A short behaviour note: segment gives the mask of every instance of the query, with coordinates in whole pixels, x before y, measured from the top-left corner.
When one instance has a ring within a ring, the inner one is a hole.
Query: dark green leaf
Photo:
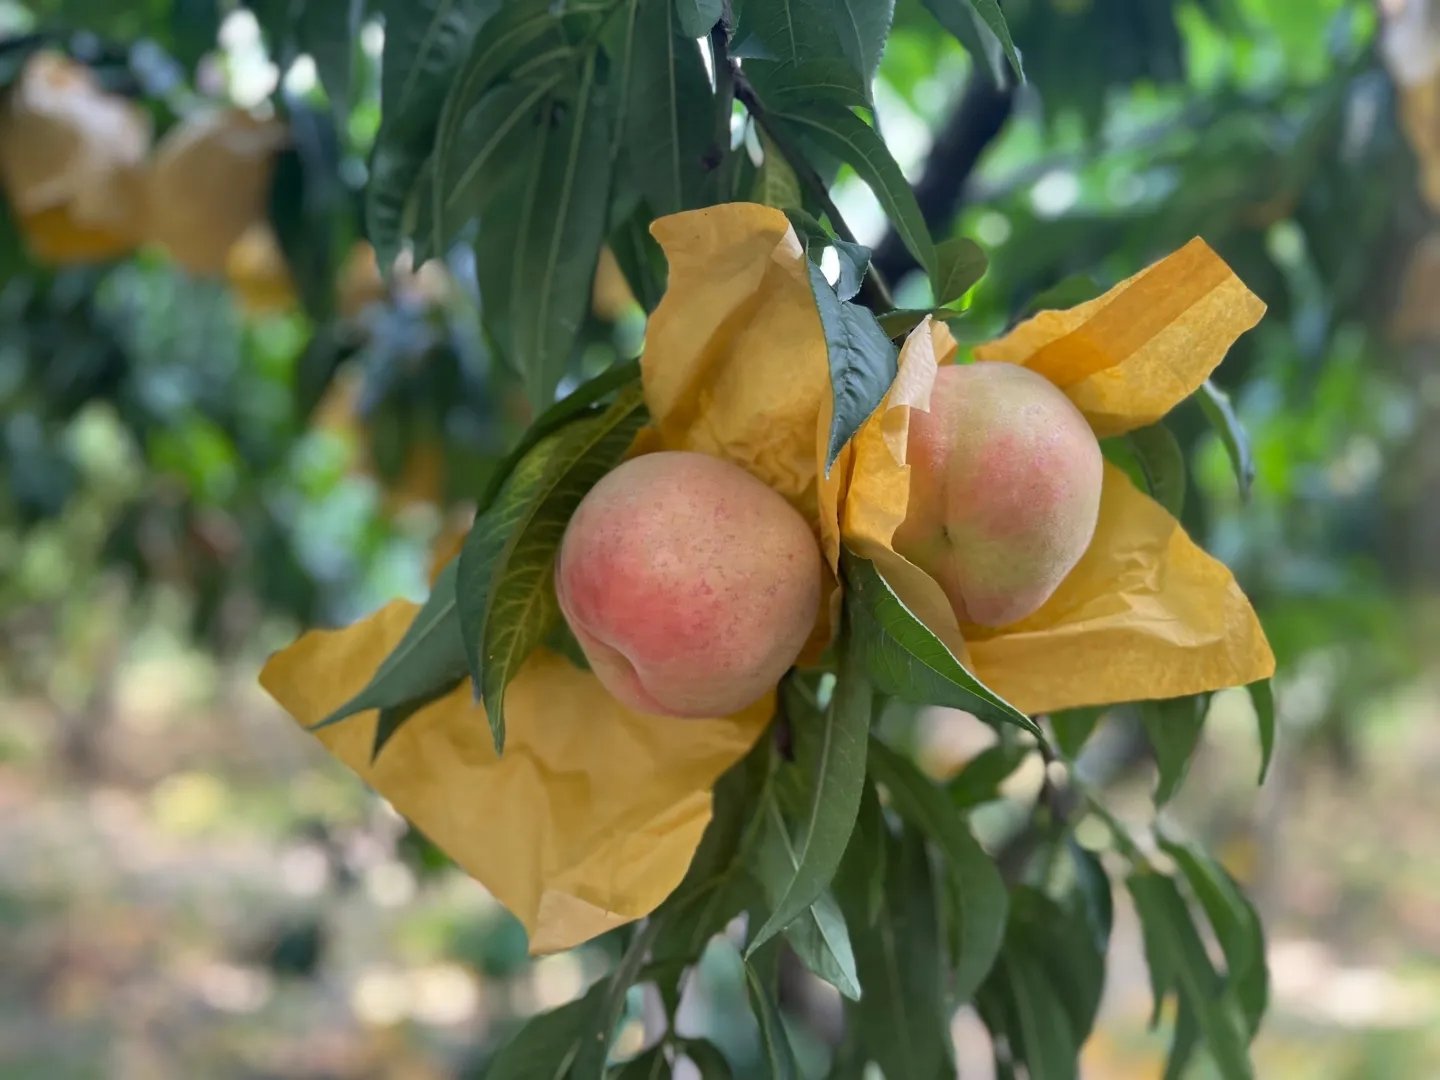
[[[865,996],[860,1003],[847,1005],[847,1016],[857,1038],[857,1060],[874,1060],[888,1077],[938,1078],[954,1074],[950,1048],[945,938],[933,872],[922,836],[908,828],[900,838],[888,840],[885,862],[883,904],[872,926],[856,930],[855,943],[857,963]],[[858,922],[858,912],[850,912],[852,923]]]
[[[387,0],[381,5],[386,27],[381,90],[382,121],[372,156],[366,208],[367,230],[381,268],[389,268],[400,248],[405,210],[423,163],[429,157],[440,109],[463,52],[480,26],[499,7],[499,0]]]
[[[957,301],[984,276],[988,265],[988,259],[983,249],[972,240],[962,237],[956,237],[937,244],[935,248],[937,272],[934,281],[934,303],[938,306],[945,306]]]
[[[1229,395],[1208,379],[1194,395],[1210,423],[1223,443],[1235,470],[1242,500],[1248,500],[1255,476],[1255,464],[1249,438],[1233,407]]]
[[[635,0],[630,10],[630,49],[622,141],[630,182],[644,195],[653,214],[664,215],[703,204],[708,158],[729,148],[712,146],[715,130],[715,98],[695,39],[682,33],[676,17],[676,0]]]
[[[1268,1002],[1268,976],[1263,928],[1259,917],[1239,886],[1222,867],[1197,845],[1161,836],[1160,845],[1176,862],[1206,914],[1224,955],[1227,969],[1227,980],[1244,1015],[1247,1031],[1252,1037],[1257,1032]]]
[[[534,134],[535,152],[522,202],[516,247],[513,252],[510,321],[514,364],[523,377],[530,399],[537,409],[547,406],[571,353],[590,302],[592,281],[604,235],[610,176],[610,121],[603,96],[596,84],[593,52],[582,71],[575,100],[555,104],[564,114]]]
[[[615,971],[598,985],[603,989],[583,1021],[578,1049],[567,1077],[571,1080],[602,1080],[611,1044],[623,1014],[627,993],[637,980],[649,948],[660,928],[659,922],[652,918],[635,931]]]
[[[953,806],[962,810],[999,798],[1001,785],[1012,775],[1033,749],[1014,741],[1002,741],[979,753],[952,779],[946,784],[946,791]]]
[[[690,38],[705,37],[720,19],[723,11],[723,0],[673,0],[680,32]]]
[[[786,939],[807,968],[852,1000],[859,1000],[860,990],[851,943],[845,921],[833,896],[826,890],[784,931]],[[777,800],[771,796],[760,812],[765,819],[756,853],[757,874],[772,906],[782,898],[799,869],[799,859]]]
[[[1008,951],[1001,961],[1004,989],[1011,997],[1015,1025],[1011,1033],[1011,1051],[1017,1060],[1023,1062],[1030,1080],[1072,1080],[1077,1076],[1078,1042],[1069,1017],[1048,971],[1026,950]]]
[[[878,316],[878,321],[883,331],[893,340],[907,335],[927,317],[937,313],[929,309],[904,309],[888,312]]]
[[[1007,911],[1006,889],[994,862],[971,834],[965,819],[938,788],[914,764],[875,738],[871,740],[870,770],[875,780],[888,790],[895,809],[937,844],[954,875],[960,953],[951,985],[956,1000],[965,1001],[972,996],[995,961],[1005,934]]]
[[[942,26],[964,46],[977,64],[984,63],[996,85],[1003,85],[1007,78],[1004,49],[999,39],[982,21],[968,0],[922,0],[925,6]]]
[[[827,475],[839,453],[878,406],[894,380],[897,369],[897,351],[868,309],[842,301],[827,282],[819,267],[811,263],[808,267],[812,290],[825,337],[834,405],[825,465]]]
[[[611,249],[638,302],[647,313],[653,312],[663,295],[666,281],[666,268],[663,254],[648,229],[649,215],[638,208],[613,229],[610,239]]]
[[[549,407],[532,422],[516,445],[497,465],[477,503],[479,512],[483,513],[491,504],[513,469],[539,442],[587,414],[598,403],[615,392],[638,382],[640,375],[640,366],[637,359],[618,363],[574,389],[562,399]]]
[[[796,842],[797,865],[793,878],[775,903],[765,923],[752,934],[746,957],[799,917],[819,898],[836,874],[853,831],[864,786],[867,736],[871,715],[872,694],[851,641],[838,677],[827,713],[821,724],[797,725],[794,731],[798,763],[810,788],[810,805]]]
[[[705,1039],[686,1038],[681,1042],[682,1053],[698,1068],[702,1080],[733,1080],[733,1072],[729,1063],[725,1056],[715,1044]]]
[[[1259,729],[1262,756],[1259,783],[1264,783],[1273,757],[1276,732],[1276,715],[1272,681],[1264,678],[1247,686],[1256,715]]]
[[[1104,707],[1080,707],[1051,714],[1050,721],[1055,737],[1055,741],[1062,754],[1071,761],[1076,760],[1105,712]]]
[[[364,11],[364,0],[313,0],[300,6],[295,26],[296,42],[301,51],[307,53],[313,58],[319,80],[334,107],[336,117],[348,117],[352,90],[351,83],[355,57],[355,48]]]
[[[499,747],[503,745],[505,688],[533,649],[541,642],[558,610],[553,587],[553,563],[566,527],[576,506],[593,485],[620,461],[647,417],[641,387],[634,383],[620,393],[604,413],[562,429],[556,435],[558,443],[544,475],[532,493],[527,507],[515,519],[503,547],[495,558],[479,624],[467,621],[468,605],[461,607],[461,624],[467,646],[480,651],[469,656],[470,670],[480,672],[478,685]],[[466,590],[467,568],[462,550],[461,588]]]
[[[812,59],[795,62],[778,63],[756,60],[745,65],[745,75],[768,109],[778,112],[803,112],[822,101],[847,108],[867,106],[868,102],[867,82],[848,62],[831,59]]]
[[[1057,310],[1070,308],[1099,296],[1103,290],[1091,276],[1082,273],[1068,276],[1049,288],[1035,295],[1025,307],[1025,313],[1031,314],[1044,310]]]
[[[800,211],[803,201],[802,190],[794,169],[766,134],[761,131],[760,138],[763,154],[763,159],[749,197],[751,201],[790,212]]]
[[[1162,1080],[1181,1080],[1192,1057],[1199,1040],[1199,1030],[1194,1011],[1183,1003],[1178,1009],[1170,1048]]]
[[[777,1003],[751,964],[745,963],[745,970],[747,989],[755,1016],[759,1025],[762,1056],[765,1067],[765,1076],[771,1080],[798,1080],[799,1072]]]
[[[861,915],[864,926],[874,925],[884,901],[886,854],[891,839],[884,812],[873,784],[867,784],[862,797],[855,830],[833,886],[843,909],[849,912],[851,919]]]
[[[1145,482],[1148,493],[1175,517],[1179,517],[1183,509],[1187,480],[1184,454],[1175,436],[1163,422],[1130,431],[1126,437]]]
[[[418,711],[454,690],[464,678],[461,677],[429,694],[395,706],[390,706],[380,709],[377,719],[370,761],[373,766],[383,748],[404,723]]]
[[[790,64],[842,60],[866,87],[875,74],[893,16],[894,0],[740,0],[736,5],[736,24],[731,54],[751,60],[772,60]]]
[[[871,249],[863,245],[836,238],[831,243],[838,255],[839,273],[835,288],[838,296],[842,302],[851,300],[859,292],[870,264]]]
[[[1242,1014],[1212,965],[1186,905],[1174,882],[1158,873],[1145,871],[1133,874],[1126,880],[1141,920],[1147,958],[1156,987],[1173,986],[1179,994],[1181,1006],[1192,1010],[1202,1040],[1224,1080],[1249,1080],[1252,1076]],[[1157,981],[1155,975],[1157,968],[1164,977]]]
[[[485,1073],[485,1080],[564,1080],[577,1056],[581,1038],[599,1007],[608,983],[602,980],[580,999],[529,1020],[495,1056]]]
[[[392,708],[423,698],[453,683],[465,674],[465,653],[457,607],[457,563],[452,561],[437,576],[429,597],[395,647],[381,664],[364,689],[309,730],[319,730],[364,710]]]
[[[1113,903],[1109,880],[1099,856],[1083,847],[1070,836],[1065,843],[1071,856],[1075,874],[1075,896],[1089,928],[1094,948],[1097,954],[1105,956],[1113,924]]]
[[[1016,76],[1023,81],[1024,75],[1021,59],[1012,39],[1007,23],[997,0],[966,0],[978,16],[999,41]]]
[[[1157,806],[1167,803],[1183,781],[1201,732],[1208,705],[1208,694],[1143,703],[1140,715],[1155,754],[1159,775],[1154,798]]]
[[[869,186],[906,246],[932,279],[938,278],[934,245],[914,193],[886,145],[877,132],[847,108],[831,103],[817,103],[805,111],[794,111],[777,114],[777,121],[809,140],[818,148],[852,166],[861,179]]]
[[[665,1056],[663,1044],[659,1044],[630,1060],[612,1073],[611,1080],[660,1080],[671,1075],[671,1066]]]
[[[967,710],[986,722],[1013,725],[1043,738],[1035,722],[987,688],[960,663],[945,645],[906,608],[872,564],[846,551],[843,572],[849,589],[846,600],[861,661],[865,665],[877,690],[913,703],[946,706]]]

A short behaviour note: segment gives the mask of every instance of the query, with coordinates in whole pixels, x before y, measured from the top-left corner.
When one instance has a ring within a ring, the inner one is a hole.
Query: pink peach
[[[1054,384],[1026,368],[998,361],[946,366],[937,375],[929,412],[911,412],[908,447],[911,475],[908,513],[894,537],[894,549],[938,581],[960,620],[988,626],[1008,625],[1036,611],[1052,594],[1081,557],[1092,539],[1098,515],[1103,465],[1099,443],[1081,413]]]
[[[778,494],[736,464],[698,453],[662,452],[635,457],[602,478],[580,503],[565,532],[556,565],[555,582],[560,608],[598,679],[617,700],[639,712],[687,717],[722,716],[747,707],[774,687],[799,654],[816,621],[821,591],[821,561],[816,541],[804,518]]]

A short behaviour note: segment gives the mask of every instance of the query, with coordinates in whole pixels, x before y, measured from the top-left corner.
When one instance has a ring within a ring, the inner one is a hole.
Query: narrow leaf
[[[578,1052],[580,1039],[606,988],[606,982],[602,980],[583,997],[559,1008],[532,1018],[499,1050],[485,1072],[485,1080],[563,1080],[568,1074]]]
[[[1035,722],[986,687],[959,662],[945,645],[906,608],[871,563],[846,551],[843,572],[849,591],[845,600],[852,619],[860,661],[864,663],[877,690],[912,703],[954,707],[968,711],[987,722],[1014,725],[1040,738],[1044,737]]]
[[[1105,713],[1104,707],[1081,707],[1050,714],[1050,723],[1055,736],[1055,743],[1065,757],[1072,761],[1078,759],[1086,743]]]
[[[946,784],[945,790],[952,805],[961,811],[1001,797],[1000,787],[1030,754],[1032,748],[1015,741],[1002,741],[987,748],[970,760],[959,773]]]
[[[977,64],[984,63],[996,85],[1003,85],[1007,78],[1004,49],[998,38],[982,21],[969,0],[922,0],[925,6],[942,26],[963,45]]]
[[[938,845],[951,869],[956,890],[960,956],[953,978],[953,992],[957,1001],[966,1001],[974,994],[998,956],[1005,932],[1008,902],[1005,887],[995,863],[971,834],[965,819],[946,798],[939,788],[921,773],[915,765],[877,739],[871,739],[870,770],[875,779],[889,791],[895,809]]]
[[[429,694],[395,706],[389,706],[381,709],[378,714],[371,754],[371,764],[374,764],[383,748],[404,723],[418,711],[454,690],[462,680],[458,678],[451,683]]]
[[[505,688],[534,648],[541,642],[558,610],[553,583],[554,559],[569,520],[579,502],[595,483],[620,461],[647,417],[641,387],[636,383],[621,393],[603,414],[559,431],[556,451],[526,510],[519,516],[494,564],[479,631],[480,658],[471,658],[471,667],[481,670],[480,693],[498,741],[503,741]]]
[[[1248,501],[1255,476],[1255,464],[1248,434],[1235,411],[1229,395],[1207,379],[1196,393],[1195,398],[1225,447],[1235,471],[1242,500]]]
[[[723,0],[673,0],[676,15],[680,32],[688,37],[696,38],[705,37],[720,19],[723,11]]]
[[[623,1012],[628,991],[636,982],[651,944],[660,928],[658,921],[652,918],[635,931],[616,969],[608,979],[601,980],[599,995],[582,1022],[579,1047],[567,1076],[569,1080],[603,1080],[609,1050]]]
[[[752,936],[747,951],[747,958],[807,910],[830,884],[840,864],[854,827],[865,780],[866,746],[873,697],[852,642],[835,685],[828,712],[820,725],[802,725],[795,730],[798,762],[810,785],[809,813],[797,838],[797,862],[794,876],[764,923]]]
[[[706,1039],[686,1038],[681,1043],[682,1054],[691,1061],[699,1071],[701,1080],[733,1080],[733,1071],[723,1052],[713,1043]]]
[[[1025,77],[1021,60],[1010,33],[1007,23],[997,0],[967,0],[978,16],[999,41],[1010,64],[1017,78],[1023,81]]]
[[[1183,509],[1187,485],[1186,466],[1184,455],[1176,437],[1163,422],[1130,431],[1125,437],[1131,448],[1149,494],[1175,517],[1179,517]]]
[[[1159,775],[1154,797],[1157,807],[1168,802],[1184,779],[1201,732],[1208,705],[1208,695],[1196,696],[1143,703],[1140,715],[1155,754]]]
[[[811,263],[808,267],[812,290],[826,341],[834,406],[827,448],[826,467],[827,474],[841,450],[880,404],[895,378],[898,352],[868,309],[841,300],[825,279],[819,267]]]
[[[972,240],[962,237],[956,237],[937,244],[935,250],[937,270],[933,283],[934,303],[942,307],[956,302],[983,277],[988,266],[988,259],[983,249]]]
[[[1012,998],[1019,1046],[1012,1046],[1012,1051],[1025,1065],[1029,1080],[1073,1080],[1077,1076],[1078,1043],[1065,1010],[1046,969],[1030,957],[1028,951],[1017,950],[1007,953],[1001,964],[1006,986]]]
[[[760,1038],[765,1071],[764,1075],[772,1080],[798,1080],[799,1072],[777,1003],[752,966],[746,962],[745,967],[746,986],[754,1013],[760,1029]]]
[[[1258,782],[1263,784],[1268,773],[1273,756],[1276,734],[1276,714],[1272,681],[1268,679],[1263,679],[1247,686],[1257,718],[1262,754],[1262,761]]]
[[[671,1075],[671,1066],[665,1056],[663,1043],[655,1046],[625,1063],[612,1074],[611,1080],[660,1080]]]
[[[819,103],[804,112],[796,111],[779,114],[784,125],[807,138],[817,147],[852,166],[863,181],[869,186],[907,247],[933,280],[938,277],[934,245],[914,193],[888,148],[877,132],[847,108],[831,103]]]
[[[309,730],[319,730],[364,710],[395,708],[426,697],[451,685],[465,674],[465,654],[456,602],[457,563],[452,561],[437,577],[429,597],[395,647],[381,664],[364,689]]]

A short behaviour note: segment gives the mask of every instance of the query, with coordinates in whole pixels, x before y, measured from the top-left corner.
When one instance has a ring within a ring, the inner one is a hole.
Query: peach
[[[1103,466],[1099,443],[1082,415],[1056,386],[1027,368],[999,361],[942,367],[936,379],[929,412],[911,412],[908,451],[911,474],[908,513],[894,536],[894,549],[935,579],[943,588],[960,621],[1000,627],[1032,614],[1050,597],[1090,545],[1098,515]]]
[[[806,520],[777,493],[734,463],[699,453],[659,452],[630,459],[602,478],[582,500],[565,531],[554,573],[560,608],[598,679],[617,700],[638,712],[686,717],[723,716],[747,707],[774,687],[799,654],[817,618],[821,589],[821,556]]]

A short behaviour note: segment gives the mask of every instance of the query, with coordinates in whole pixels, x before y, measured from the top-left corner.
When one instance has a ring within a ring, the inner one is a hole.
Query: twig
[[[711,168],[717,167],[731,146],[731,120],[735,95],[735,68],[728,55],[729,19],[723,18],[710,30],[710,40],[714,70],[717,102],[714,135],[708,163]]]
[[[849,244],[858,242],[834,203],[823,180],[781,127],[777,125],[742,73],[733,72],[734,94],[790,165],[801,183],[819,203],[836,234]],[[882,271],[873,259],[858,291],[860,302],[877,314],[893,310],[894,302]]]

